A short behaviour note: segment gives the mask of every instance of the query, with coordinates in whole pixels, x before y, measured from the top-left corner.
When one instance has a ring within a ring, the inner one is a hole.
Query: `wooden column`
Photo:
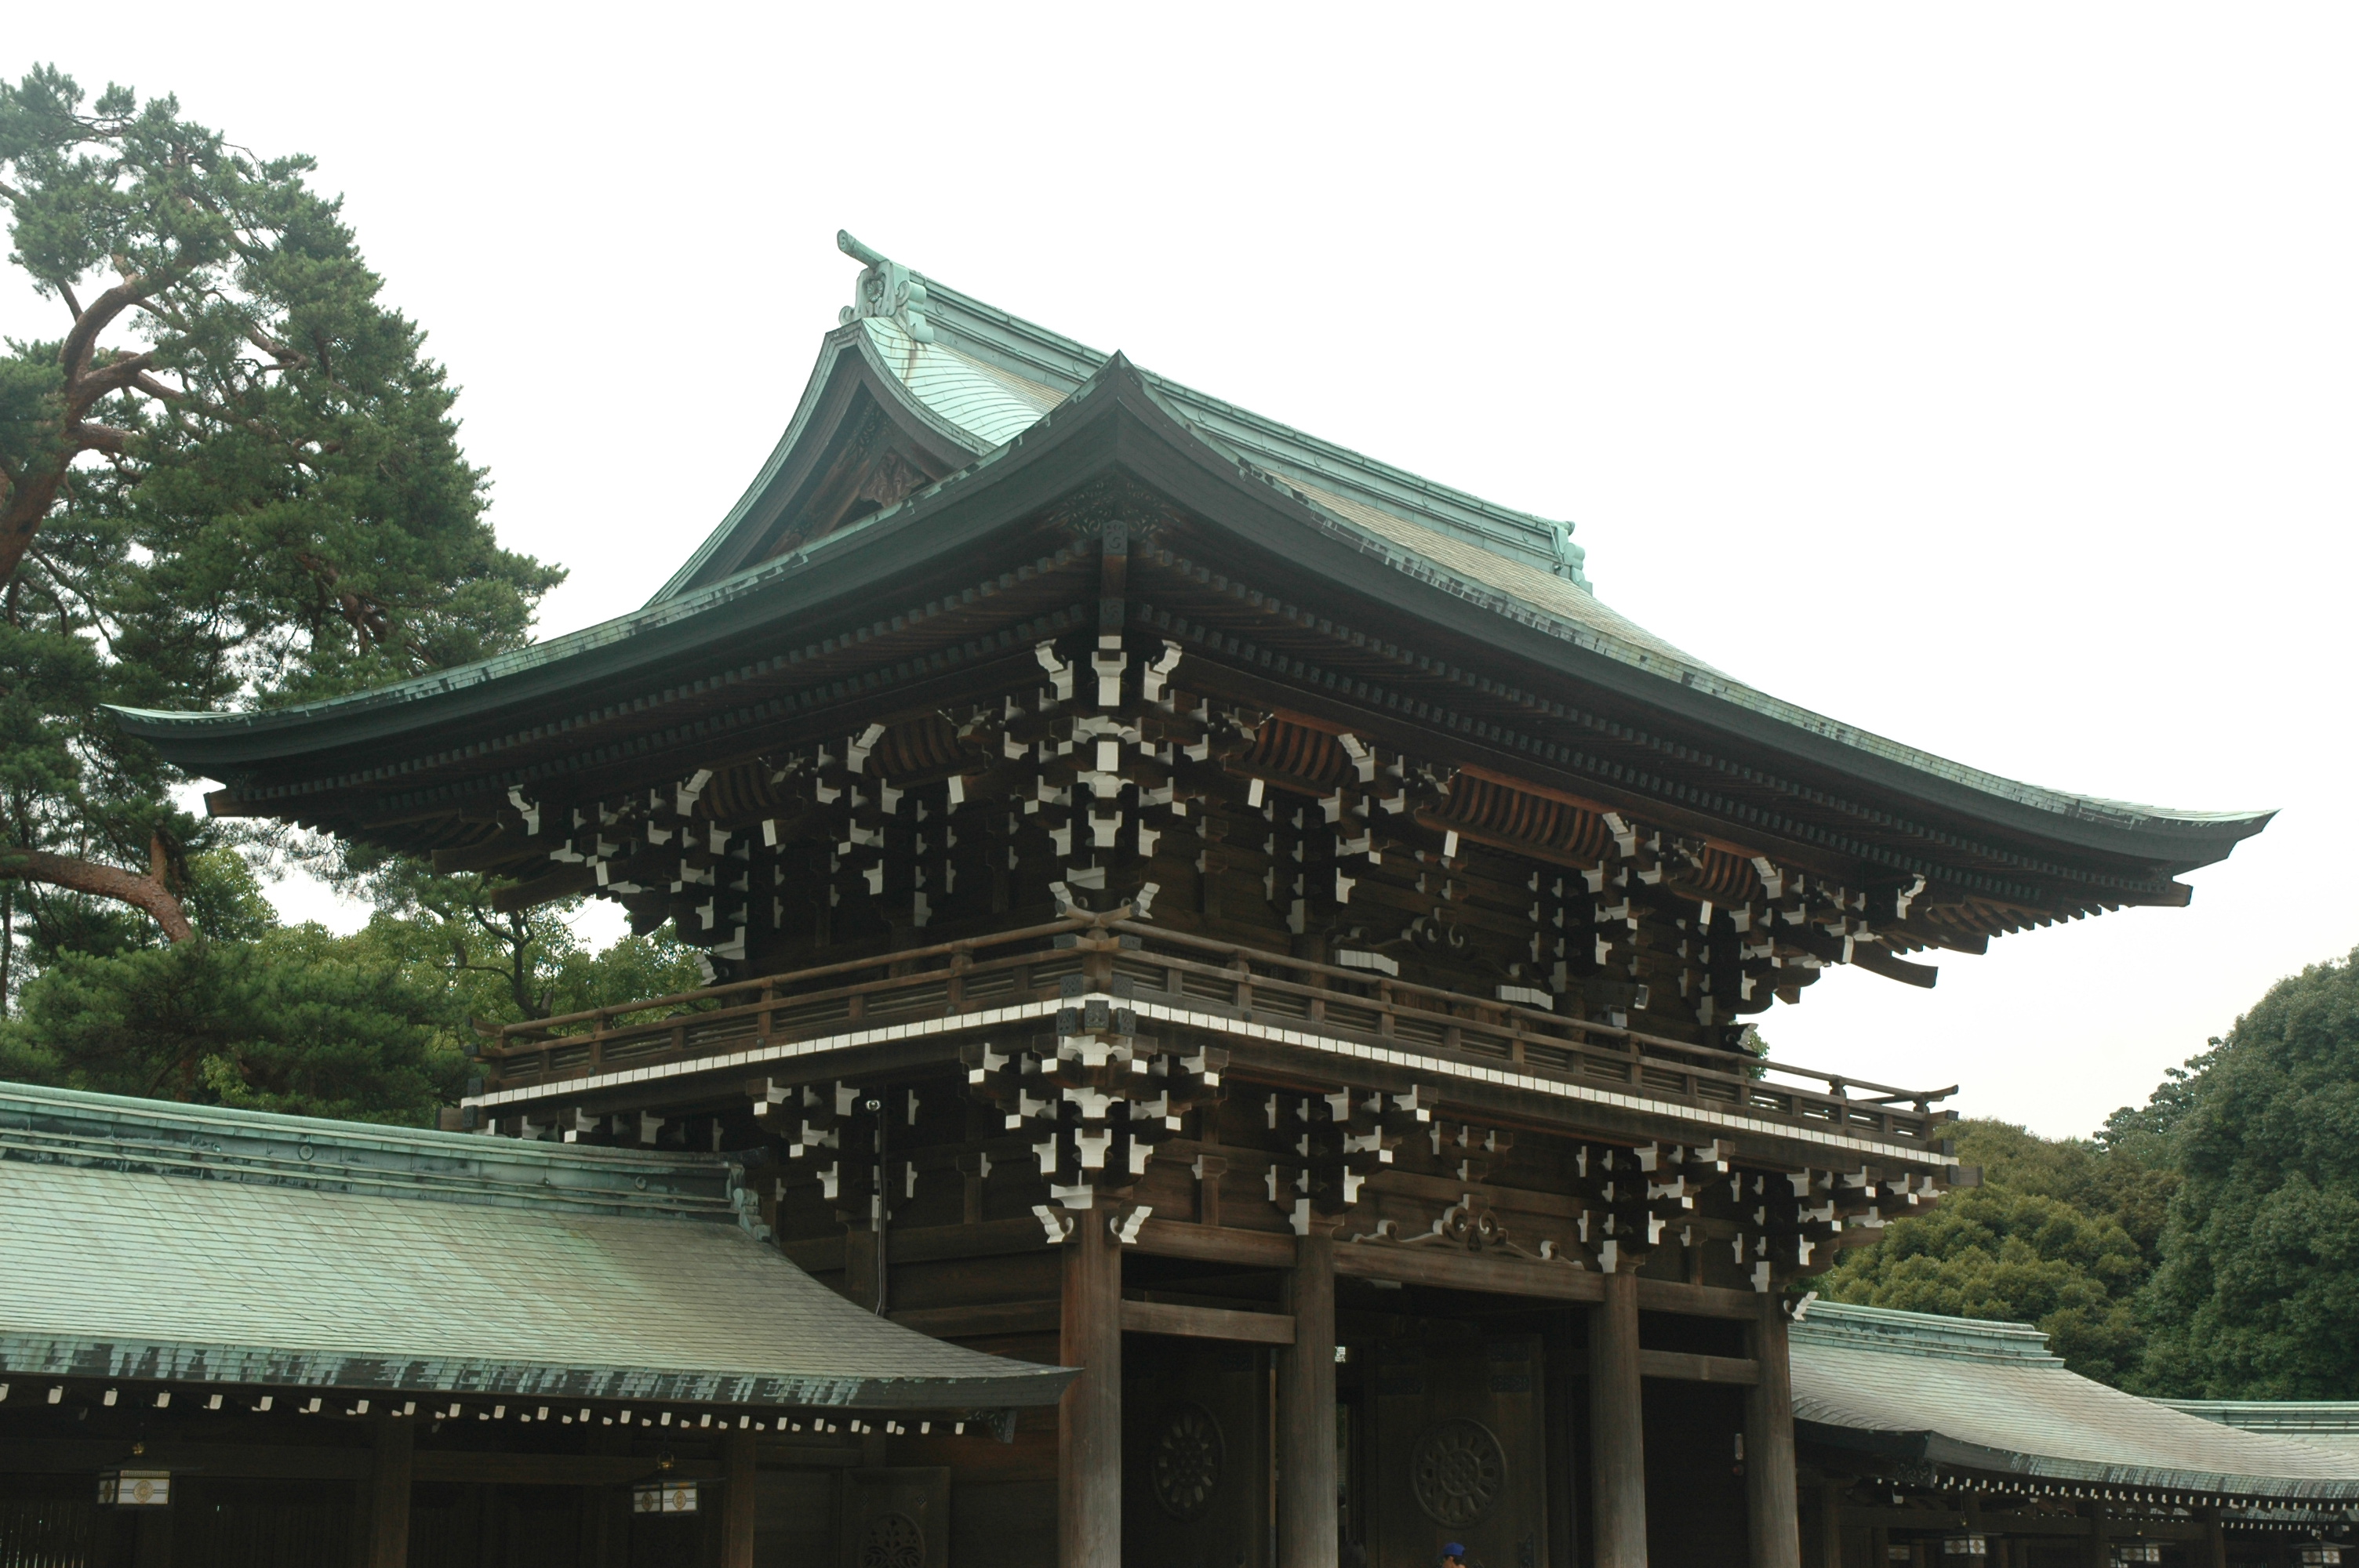
[[[1287,1277],[1285,1307],[1294,1315],[1295,1341],[1278,1350],[1277,1468],[1278,1478],[1278,1568],[1338,1568],[1336,1404],[1333,1247],[1332,1234],[1315,1227],[1299,1241],[1296,1265]]]
[[[1750,1557],[1754,1568],[1801,1568],[1788,1331],[1779,1297],[1762,1294],[1759,1314],[1748,1334],[1751,1353],[1759,1370],[1756,1383],[1746,1390],[1745,1461]]]
[[[408,1568],[415,1421],[396,1417],[378,1422],[375,1435],[375,1449],[368,1491],[368,1532],[364,1568]]]
[[[1121,1259],[1104,1213],[1093,1208],[1076,1217],[1073,1234],[1064,1245],[1060,1362],[1085,1369],[1068,1390],[1059,1409],[1059,1530],[1060,1568],[1121,1568]]]
[[[1592,1310],[1590,1330],[1591,1433],[1593,1487],[1592,1510],[1595,1549],[1593,1568],[1647,1568],[1645,1465],[1638,1346],[1637,1281],[1635,1272],[1619,1271],[1603,1278],[1603,1302]]]
[[[1840,1484],[1830,1482],[1821,1486],[1820,1492],[1820,1532],[1816,1568],[1844,1568],[1842,1552],[1842,1523],[1843,1487]]]
[[[733,1430],[724,1436],[722,1446],[724,1469],[720,1523],[721,1568],[753,1568],[756,1509],[756,1440],[751,1430]]]
[[[2093,1502],[2083,1505],[2082,1510],[2090,1524],[2090,1531],[2086,1539],[2085,1562],[2089,1568],[2110,1568],[2108,1509],[2104,1502]]]
[[[2204,1530],[2204,1541],[2199,1559],[2204,1568],[2227,1568],[2227,1553],[2220,1508],[2215,1506],[2202,1509],[2201,1519]]]

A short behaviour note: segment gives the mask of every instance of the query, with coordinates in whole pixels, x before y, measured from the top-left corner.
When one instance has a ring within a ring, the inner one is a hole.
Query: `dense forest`
[[[2359,952],[2282,980],[2207,1050],[2170,1073],[2143,1106],[2120,1108],[2093,1138],[2048,1140],[2000,1120],[1961,1123],[1959,1160],[1982,1166],[1983,1185],[1950,1194],[1931,1215],[1893,1224],[1875,1244],[1847,1251],[1816,1286],[1834,1300],[2038,1325],[2074,1370],[2137,1392],[2175,1398],[2359,1399]]]
[[[699,983],[694,955],[657,936],[586,951],[559,907],[496,914],[482,881],[195,816],[185,780],[105,720],[103,705],[259,708],[356,690],[521,645],[560,569],[500,547],[487,515],[487,477],[464,460],[451,387],[418,326],[386,307],[335,201],[309,188],[307,158],[261,159],[180,115],[178,103],[111,86],[92,103],[74,81],[47,68],[0,88],[0,182],[16,268],[59,330],[0,351],[0,1078],[385,1121],[426,1122],[459,1091],[472,1030],[670,991]],[[2283,980],[2208,1049],[2088,1139],[2048,1140],[2000,1120],[1964,1123],[1958,1154],[1984,1181],[1842,1256],[1816,1287],[1834,1299],[2039,1325],[2075,1369],[2138,1392],[2200,1397],[2359,1398],[2359,954]],[[375,917],[351,935],[278,921],[261,880],[297,866],[371,900]]]

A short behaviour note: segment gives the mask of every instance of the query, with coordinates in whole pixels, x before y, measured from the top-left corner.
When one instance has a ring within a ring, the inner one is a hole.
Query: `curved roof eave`
[[[1507,625],[1486,642],[1532,655],[1569,675],[1854,775],[1864,773],[1903,794],[1927,795],[1953,809],[2093,849],[2153,856],[2158,846],[2123,842],[2125,837],[2157,828],[2235,842],[2265,827],[2276,810],[2203,813],[2109,801],[2009,780],[1839,722],[1737,682],[1662,643],[1638,644],[1611,629],[1538,613],[1495,586],[1427,561],[1317,501],[1189,421],[1146,375],[1117,353],[1107,368],[1120,364],[1137,389],[1139,401],[1169,422],[1166,435],[1220,460],[1243,485],[1311,524],[1301,535],[1347,544],[1351,557],[1320,561],[1316,546],[1299,555],[1305,566],[1337,578],[1356,577],[1374,589],[1368,573],[1349,571],[1343,561],[1375,562],[1406,585],[1476,604]],[[1440,624],[1464,624],[1435,605],[1428,617]],[[1274,548],[1272,536],[1256,535],[1253,543]]]
[[[2078,848],[2192,866],[2210,862],[2266,825],[2274,812],[2194,813],[2116,803],[2007,780],[1841,723],[1608,632],[1538,613],[1496,588],[1423,559],[1319,503],[1191,422],[1119,352],[1035,427],[954,473],[793,555],[749,567],[712,585],[533,647],[364,694],[255,714],[187,714],[114,708],[128,731],[164,745],[190,771],[262,753],[250,747],[202,745],[211,736],[264,739],[433,699],[438,720],[509,706],[734,638],[790,611],[892,575],[910,557],[867,547],[962,501],[998,474],[1061,445],[1098,410],[1127,409],[1158,436],[1171,478],[1193,473],[1201,502],[1245,500],[1298,525],[1249,533],[1215,504],[1193,508],[1208,524],[1311,572],[1462,632],[1469,602],[1491,612],[1473,627],[1490,645],[1685,719],[1965,815]],[[473,695],[456,715],[440,698]]]
[[[1797,1413],[1797,1436],[1828,1445],[1868,1450],[1912,1463],[2085,1484],[2296,1501],[2343,1502],[2359,1500],[2359,1480],[2293,1478],[2156,1466],[2115,1465],[1990,1446],[1948,1437],[1934,1428],[1871,1428],[1810,1419]]]

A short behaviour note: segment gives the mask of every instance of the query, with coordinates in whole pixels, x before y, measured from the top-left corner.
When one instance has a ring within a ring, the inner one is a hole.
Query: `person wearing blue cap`
[[[1440,1557],[1440,1568],[1465,1568],[1466,1549],[1462,1543],[1451,1542],[1442,1546]]]

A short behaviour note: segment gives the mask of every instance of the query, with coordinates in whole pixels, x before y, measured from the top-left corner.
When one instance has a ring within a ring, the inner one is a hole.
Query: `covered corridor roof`
[[[2046,1336],[2030,1325],[1980,1322],[1819,1301],[1791,1332],[1795,1413],[1799,1437],[1909,1462],[2027,1477],[2235,1497],[2328,1501],[2359,1499],[2359,1450],[2332,1448],[2254,1424],[2231,1427],[2072,1374],[2047,1347]]]
[[[1075,1372],[958,1348],[869,1314],[805,1274],[739,1222],[742,1200],[726,1157],[537,1143],[0,1084],[0,1377],[90,1377],[347,1390],[760,1405],[973,1410],[1053,1404]]]

